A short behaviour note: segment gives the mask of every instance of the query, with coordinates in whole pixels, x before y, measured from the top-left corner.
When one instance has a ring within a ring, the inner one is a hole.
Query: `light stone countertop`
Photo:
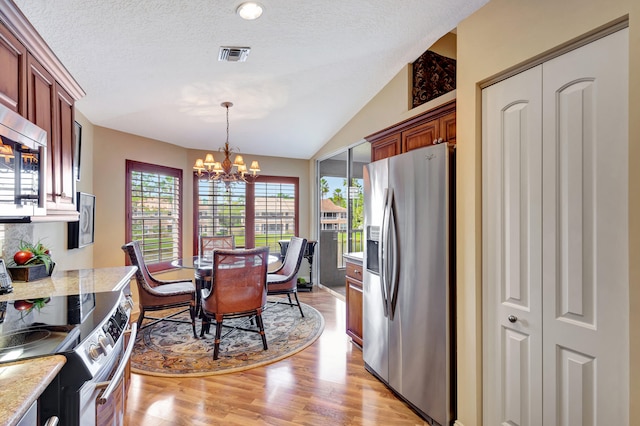
[[[352,252],[350,253],[345,253],[344,252],[343,257],[348,260],[358,264],[362,264],[363,262],[363,252]]]
[[[23,416],[55,377],[66,362],[66,358],[61,355],[54,355],[45,357],[13,362],[0,365],[0,409],[0,426],[12,426],[17,424]]]
[[[36,358],[4,364],[0,364],[0,426],[15,425],[55,377],[66,361],[65,357],[61,355],[54,355],[40,358]],[[0,302],[14,300],[116,291],[122,290],[132,279],[138,267],[134,266],[74,270],[55,272],[49,277],[30,282],[13,281],[14,292],[0,296]]]
[[[54,271],[52,276],[29,282],[14,281],[12,285],[14,289],[12,293],[0,295],[0,302],[5,301],[82,294],[115,291],[119,291],[129,283],[137,269],[134,265],[116,267],[62,271]]]

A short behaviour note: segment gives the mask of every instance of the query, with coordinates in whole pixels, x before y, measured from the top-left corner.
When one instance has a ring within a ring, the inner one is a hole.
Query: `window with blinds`
[[[182,214],[181,210],[182,200],[182,170],[168,167],[127,160],[126,164],[127,174],[127,231],[127,241],[139,241],[143,254],[145,262],[152,272],[170,268],[170,262],[181,257],[182,249]]]
[[[255,230],[255,246],[269,246],[271,253],[280,253],[279,240],[287,240],[296,235],[297,185],[293,183],[273,181],[269,182],[255,182],[254,207],[255,217],[253,226]]]
[[[197,222],[198,235],[203,236],[233,235],[235,247],[245,247],[246,207],[246,184],[242,182],[231,184],[228,191],[223,182],[203,180],[197,181],[198,189]]]
[[[224,183],[197,179],[195,183],[198,193],[197,202],[195,206],[197,222],[194,231],[194,254],[197,250],[198,236],[233,235],[236,248],[249,247],[269,246],[271,253],[280,254],[279,240],[288,240],[292,236],[297,235],[298,223],[298,178],[260,176],[254,184],[236,183],[231,184],[228,191]]]

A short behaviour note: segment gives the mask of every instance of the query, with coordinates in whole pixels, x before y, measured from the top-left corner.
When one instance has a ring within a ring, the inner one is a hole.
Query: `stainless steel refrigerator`
[[[452,201],[454,163],[452,149],[444,143],[411,151],[407,153],[370,163],[364,169],[365,223],[363,337],[363,356],[366,368],[386,384],[425,418],[440,425],[450,425],[455,417],[454,336],[454,266],[452,260],[454,236]]]

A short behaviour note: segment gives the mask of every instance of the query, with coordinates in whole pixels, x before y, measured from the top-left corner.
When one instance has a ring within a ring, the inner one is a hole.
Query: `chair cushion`
[[[165,296],[176,295],[187,293],[195,293],[195,287],[191,281],[185,281],[181,282],[161,285],[154,288],[153,291],[158,294]]]
[[[276,284],[288,282],[291,279],[287,276],[278,274],[267,274],[267,284]]]

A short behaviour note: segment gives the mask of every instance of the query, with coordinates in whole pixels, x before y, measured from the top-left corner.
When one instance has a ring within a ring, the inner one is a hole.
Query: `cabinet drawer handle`
[[[517,321],[517,317],[513,315],[509,315],[508,317],[508,321],[512,322],[510,323],[515,323]]]

